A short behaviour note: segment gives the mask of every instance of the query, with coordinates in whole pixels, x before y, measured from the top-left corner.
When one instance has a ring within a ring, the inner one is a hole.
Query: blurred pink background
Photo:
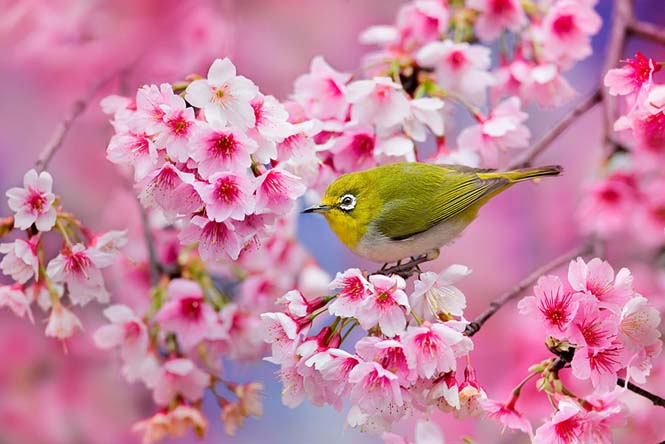
[[[229,56],[242,74],[252,79],[264,92],[286,99],[298,74],[307,71],[311,57],[321,54],[336,69],[354,71],[368,49],[357,43],[357,34],[369,25],[391,23],[400,0],[242,0],[235,1],[113,0],[0,0],[0,116],[0,190],[19,183],[71,103],[100,78],[129,65],[131,69],[121,82],[110,84],[103,93],[134,92],[139,85],[177,80],[192,72],[205,73],[213,58]],[[43,338],[43,325],[32,326],[2,310],[0,324],[0,444],[138,443],[138,436],[130,432],[132,423],[150,414],[149,395],[141,385],[129,386],[121,379],[115,357],[95,351],[89,335],[82,334],[68,344],[68,355],[60,343]],[[485,206],[477,222],[428,269],[439,270],[452,263],[467,264],[474,274],[459,284],[469,300],[468,315],[474,316],[533,269],[578,243],[574,214],[583,184],[594,176],[602,152],[601,109],[593,109],[571,128],[537,162],[543,164],[556,163],[565,166],[564,178],[514,188]],[[105,160],[105,148],[112,131],[98,106],[99,94],[72,129],[50,169],[55,178],[55,189],[67,208],[79,215],[89,227],[99,229],[137,227],[138,219],[126,185],[115,166]],[[251,365],[230,365],[225,369],[230,378],[244,382],[255,378],[266,385],[264,419],[248,421],[235,438],[225,437],[221,423],[211,417],[211,428],[203,442],[272,443],[379,443],[381,438],[343,429],[344,414],[306,404],[292,411],[281,405],[275,367],[265,362]],[[489,394],[501,400],[526,372],[528,365],[549,356],[533,326],[520,317],[511,303],[475,337],[474,365]],[[321,217],[303,216],[298,235],[331,275],[352,264],[374,268],[351,255],[334,237]],[[598,7],[605,21],[602,33],[594,38],[595,56],[579,64],[567,77],[584,98],[599,80],[612,2],[603,0]],[[466,434],[480,443],[527,443],[526,437],[510,434],[499,436],[499,426],[488,421],[457,422],[442,417],[445,435],[454,443]],[[652,408],[633,418],[651,443],[665,439],[665,410]],[[536,140],[565,112],[566,108],[547,112],[535,110],[528,122]],[[665,23],[662,0],[639,1],[638,15],[656,23]],[[665,289],[657,287],[646,273],[637,285],[662,311],[665,306]],[[608,256],[616,268],[639,258],[618,238]],[[665,51],[639,42],[630,42],[629,53],[637,48],[662,61]],[[662,394],[665,383],[665,368],[662,364],[647,386]],[[535,404],[526,396],[520,403],[523,410],[549,408],[540,396]],[[84,321],[91,333],[102,317],[95,307]],[[630,405],[646,405],[644,400],[628,393],[623,400]],[[0,204],[0,217],[9,214],[4,198]],[[217,412],[211,399],[209,411]]]

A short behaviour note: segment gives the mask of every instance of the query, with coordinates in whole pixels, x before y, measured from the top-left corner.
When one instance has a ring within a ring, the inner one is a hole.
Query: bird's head
[[[324,215],[332,229],[343,242],[352,249],[367,231],[368,226],[380,212],[383,205],[378,192],[373,188],[371,177],[362,172],[343,175],[329,185],[322,199],[320,204],[306,209],[303,213],[320,213]]]

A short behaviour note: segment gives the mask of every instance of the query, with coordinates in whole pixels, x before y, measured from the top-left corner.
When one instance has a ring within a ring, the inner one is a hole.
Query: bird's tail
[[[508,171],[500,173],[502,177],[509,179],[511,183],[523,181],[545,176],[558,176],[564,169],[558,165],[551,165],[549,166],[531,168],[525,168]]]

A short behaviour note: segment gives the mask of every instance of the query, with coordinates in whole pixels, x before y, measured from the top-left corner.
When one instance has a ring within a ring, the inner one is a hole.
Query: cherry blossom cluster
[[[280,366],[280,374],[284,387],[282,395],[283,403],[293,409],[306,398],[316,405],[328,404],[340,410],[348,397],[350,404],[347,419],[349,425],[371,433],[385,432],[396,422],[413,415],[425,415],[437,409],[463,417],[481,413],[479,401],[486,396],[478,384],[468,359],[474,343],[463,333],[467,323],[463,317],[466,300],[464,294],[453,284],[471,272],[466,266],[454,265],[439,273],[423,272],[413,284],[413,290],[407,295],[405,279],[397,275],[367,274],[353,268],[338,274],[328,287],[333,294],[324,297],[308,298],[298,291],[288,292],[279,300],[285,311],[262,314],[266,341],[272,345],[272,355],[266,359]],[[350,334],[358,326],[365,332],[349,344]],[[464,368],[464,379],[458,381],[457,372],[460,359]],[[320,326],[317,318],[327,313],[333,318]]]
[[[514,389],[506,402],[486,400],[480,402],[489,417],[500,422],[506,428],[519,430],[530,435],[533,444],[543,444],[555,442],[611,442],[611,428],[622,423],[625,416],[625,407],[617,399],[624,389],[617,385],[618,377],[643,383],[650,372],[653,361],[661,352],[662,344],[658,327],[661,321],[659,311],[652,306],[645,297],[635,292],[631,272],[624,267],[615,274],[610,264],[597,258],[586,262],[580,258],[570,262],[566,282],[553,275],[542,276],[533,289],[534,295],[523,298],[519,304],[519,312],[537,321],[547,336],[546,346],[558,356],[536,364],[529,369],[531,373]],[[516,410],[516,403],[523,386],[537,375],[537,388],[544,392],[554,409],[553,415],[534,431],[529,420]],[[594,391],[583,398],[573,394],[559,378],[559,371],[569,364],[575,379],[589,382]]]
[[[624,61],[623,67],[610,70],[605,77],[605,85],[609,90],[609,94],[620,98],[625,113],[614,123],[614,129],[617,133],[617,143],[621,142],[623,149],[611,154],[606,176],[589,187],[589,192],[580,207],[579,214],[582,227],[588,232],[596,234],[605,239],[627,232],[646,246],[659,247],[665,245],[665,175],[660,167],[665,159],[665,84],[656,83],[653,76],[661,69],[662,64],[637,52],[633,58]]]
[[[229,59],[217,59],[210,67],[207,78],[196,78],[183,87],[183,94],[176,94],[171,84],[151,85],[140,88],[135,99],[112,96],[105,99],[102,105],[107,112],[113,114],[113,125],[116,132],[108,145],[107,156],[112,162],[133,167],[136,184],[144,206],[161,210],[168,219],[182,223],[181,240],[186,245],[198,244],[198,252],[204,260],[212,262],[237,259],[242,249],[259,242],[276,217],[285,215],[293,206],[294,200],[305,192],[305,186],[300,179],[279,165],[266,169],[265,165],[277,160],[277,144],[294,131],[285,109],[274,97],[262,95],[252,81],[236,74],[236,69]]]
[[[305,191],[305,183],[289,169],[288,160],[297,153],[282,154],[284,141],[310,123],[291,124],[285,107],[272,96],[264,96],[250,80],[238,74],[229,59],[214,61],[205,79],[192,75],[183,85],[152,85],[139,88],[135,100],[111,95],[101,103],[106,111],[113,114],[114,135],[106,151],[110,161],[127,167],[134,180],[141,202],[151,214],[149,227],[156,257],[151,258],[142,251],[143,301],[148,293],[150,305],[133,300],[111,307],[104,312],[110,323],[97,331],[94,338],[99,348],[120,350],[124,376],[129,382],[140,381],[152,391],[154,403],[161,408],[155,415],[136,424],[136,430],[142,432],[145,444],[170,436],[177,437],[192,429],[200,435],[206,431],[207,420],[199,408],[206,391],[218,401],[226,431],[232,435],[248,416],[261,416],[260,383],[237,384],[224,378],[222,360],[254,360],[264,356],[266,345],[257,333],[262,312],[274,310],[276,297],[294,288],[311,297],[324,296],[329,278],[295,240],[293,203]],[[123,266],[128,276],[138,267],[136,259]],[[150,267],[159,274],[157,282],[150,282]]]
[[[359,37],[363,43],[379,45],[381,49],[367,57],[366,64],[370,79],[356,80],[357,74],[337,72],[319,56],[312,61],[309,73],[298,78],[295,84],[291,115],[320,123],[303,131],[312,137],[324,180],[333,172],[342,173],[400,159],[421,159],[415,146],[432,139],[437,140],[435,154],[428,159],[433,162],[496,166],[500,163],[502,152],[528,147],[530,133],[524,123],[528,116],[521,109],[523,103],[534,101],[544,107],[559,106],[575,94],[561,73],[591,54],[590,38],[600,29],[601,19],[593,8],[595,1],[560,0],[549,2],[522,2],[515,0],[478,0],[463,2],[444,2],[436,0],[419,0],[406,3],[398,12],[395,26],[372,26]],[[444,99],[462,104],[475,117],[476,123],[461,130],[457,137],[457,150],[447,146],[444,130],[449,124],[452,113],[447,112],[444,126]],[[499,39],[501,49],[499,66],[492,70],[490,44]],[[309,152],[310,163],[299,157],[299,167],[315,171],[314,156]],[[293,139],[299,149],[303,149],[303,136]],[[480,106],[489,108],[487,113],[480,112]]]
[[[33,323],[32,304],[36,303],[42,311],[49,312],[45,335],[64,340],[74,334],[76,330],[82,328],[81,322],[68,306],[84,306],[93,300],[105,305],[109,300],[109,293],[106,288],[101,270],[112,264],[118,251],[125,243],[124,232],[117,231],[95,234],[84,227],[73,214],[64,211],[52,189],[54,180],[48,172],[38,172],[33,169],[24,174],[23,187],[15,187],[7,190],[8,206],[15,214],[0,221],[0,238],[15,233],[14,241],[0,243],[0,252],[3,256],[0,262],[0,271],[13,280],[13,284],[0,286],[0,307],[7,307],[19,317],[28,317]],[[59,236],[62,246],[58,254],[48,259],[51,250],[45,246],[45,239],[53,234]],[[67,302],[62,299],[66,294]]]

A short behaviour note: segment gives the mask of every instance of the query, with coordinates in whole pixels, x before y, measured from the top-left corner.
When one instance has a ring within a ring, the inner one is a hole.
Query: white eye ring
[[[339,208],[345,211],[350,211],[354,209],[356,205],[356,199],[354,195],[350,194],[346,194],[340,199],[339,204]]]

